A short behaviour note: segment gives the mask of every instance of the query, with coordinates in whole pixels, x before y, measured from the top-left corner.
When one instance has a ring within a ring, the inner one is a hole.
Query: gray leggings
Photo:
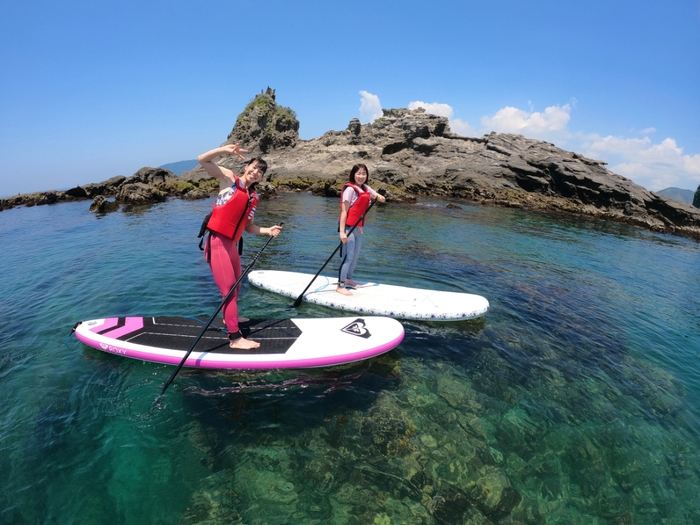
[[[353,274],[359,257],[362,243],[362,227],[358,226],[348,238],[348,242],[343,247],[345,256],[339,270],[339,286],[344,288],[346,279],[352,279]],[[346,233],[352,228],[350,227],[346,227]]]

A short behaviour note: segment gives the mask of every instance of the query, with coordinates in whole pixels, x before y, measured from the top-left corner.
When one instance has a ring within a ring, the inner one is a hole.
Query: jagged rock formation
[[[263,155],[270,167],[258,189],[264,198],[273,195],[277,189],[308,191],[321,195],[336,196],[354,163],[365,163],[370,169],[370,182],[391,201],[412,201],[418,194],[468,199],[486,203],[539,210],[553,210],[628,223],[656,231],[677,233],[700,239],[700,209],[652,192],[606,169],[605,163],[563,150],[547,142],[528,139],[520,135],[492,133],[478,138],[461,136],[451,132],[446,118],[429,114],[420,108],[383,110],[383,117],[370,124],[362,125],[358,119],[352,119],[345,130],[327,132],[316,139],[305,141],[298,137],[299,123],[293,111],[277,105],[273,89],[256,96],[241,114],[224,144],[237,142],[249,150],[248,158]],[[130,178],[116,177],[102,183],[79,187],[68,191],[37,194],[24,201],[19,197],[0,200],[0,208],[114,195],[116,202],[127,203],[162,199],[166,195],[188,198],[207,197],[218,188],[218,182],[198,167],[177,177],[165,169],[145,168]],[[220,164],[240,174],[244,163],[233,156],[219,159]],[[141,183],[156,189],[150,195]]]
[[[181,179],[168,170],[160,168],[144,167],[130,177],[116,176],[102,182],[88,184],[63,191],[50,191],[41,193],[25,194],[3,199],[0,199],[0,211],[19,206],[28,206],[94,199],[89,211],[104,212],[117,210],[123,205],[148,204],[165,200],[169,195],[189,199],[208,198],[218,187],[218,181],[212,179],[193,182]]]
[[[266,92],[255,97],[238,117],[233,129],[224,144],[245,144],[251,157],[263,155],[273,150],[294,148],[299,140],[299,123],[293,110],[276,104],[275,90],[268,87]]]
[[[328,132],[318,138],[307,141],[289,138],[290,129],[285,130],[285,140],[291,145],[269,149],[265,157],[270,165],[265,179],[280,189],[310,190],[318,194],[336,196],[352,165],[363,162],[369,166],[372,183],[390,200],[407,201],[418,195],[435,195],[469,199],[487,203],[532,209],[561,211],[632,224],[661,232],[675,232],[700,239],[700,210],[652,192],[606,169],[605,163],[563,150],[547,142],[528,139],[520,135],[492,133],[480,138],[464,137],[450,132],[447,118],[428,114],[421,108],[415,110],[401,109],[383,110],[383,117],[367,126],[352,118],[346,130]],[[241,163],[232,158],[221,162],[236,171],[241,169]],[[187,173],[182,177],[201,177],[206,175],[200,168]]]
[[[700,185],[699,185],[695,192],[692,205],[697,208],[700,208]]]
[[[109,201],[105,196],[101,195],[97,195],[90,206],[89,211],[99,213],[107,213],[119,209],[120,205],[113,201]]]

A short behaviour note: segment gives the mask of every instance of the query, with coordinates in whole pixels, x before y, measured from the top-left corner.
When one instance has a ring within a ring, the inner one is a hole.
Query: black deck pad
[[[245,338],[261,343],[260,348],[249,350],[230,349],[228,335],[222,318],[217,318],[207,329],[193,351],[229,354],[284,354],[299,337],[302,332],[291,319],[253,319],[239,324],[239,329]],[[184,351],[188,350],[209,319],[191,317],[143,317],[145,327],[118,338],[121,340],[146,346]]]

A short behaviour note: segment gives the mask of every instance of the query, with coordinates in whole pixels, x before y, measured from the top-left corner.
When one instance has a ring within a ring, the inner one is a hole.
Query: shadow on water
[[[398,369],[399,356],[393,351],[383,356],[364,362],[327,369],[281,370],[258,372],[209,372],[188,370],[184,379],[187,385],[168,395],[182,395],[181,401],[200,426],[209,451],[211,466],[215,471],[233,467],[229,446],[245,449],[281,439],[292,442],[311,429],[323,428],[335,414],[353,411],[365,411],[373,405],[379,392],[393,391],[399,382]]]

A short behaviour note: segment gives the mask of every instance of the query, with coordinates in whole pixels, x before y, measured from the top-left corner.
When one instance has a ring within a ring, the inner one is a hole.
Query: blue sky
[[[422,107],[450,118],[452,131],[477,137],[492,131],[520,133],[609,163],[608,168],[653,191],[673,186],[695,191],[700,183],[700,0],[650,1],[646,0],[414,1],[202,1],[44,1],[5,2],[0,23],[0,196],[65,188],[135,173],[138,169],[192,158],[224,141],[247,102],[269,86],[276,90],[277,102],[296,111],[302,139],[314,139],[329,130],[343,130],[354,116],[370,123],[379,108]]]

